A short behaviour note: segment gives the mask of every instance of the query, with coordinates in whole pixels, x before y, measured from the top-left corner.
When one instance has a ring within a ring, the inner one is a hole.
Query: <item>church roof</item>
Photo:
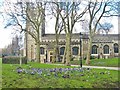
[[[45,34],[42,38],[42,40],[54,40],[55,38],[55,34]],[[72,35],[72,39],[79,39],[79,35],[80,37],[79,33],[75,33],[73,34]],[[64,34],[60,34],[59,40],[60,39],[65,39],[66,35]],[[84,38],[88,38],[88,36],[87,35],[83,35]]]
[[[104,35],[100,34],[102,35],[98,34],[100,35],[95,35],[94,39],[93,37],[93,42],[109,42],[118,41],[118,36],[119,38],[120,34],[119,35],[117,34],[112,34]]]
[[[114,41],[118,41],[118,37],[120,37],[120,34],[106,34],[108,35],[102,34],[98,34],[93,37],[93,42],[112,42],[114,39]],[[42,37],[42,41],[49,41],[50,42],[55,40],[55,34],[46,34]],[[80,37],[79,33],[75,33],[73,34],[72,35],[72,40],[74,41],[75,40],[79,40],[80,38]],[[65,34],[60,34],[59,39],[60,40],[64,42],[65,40],[65,36],[66,38]],[[82,38],[84,39],[88,39],[88,34],[81,34],[83,35]]]

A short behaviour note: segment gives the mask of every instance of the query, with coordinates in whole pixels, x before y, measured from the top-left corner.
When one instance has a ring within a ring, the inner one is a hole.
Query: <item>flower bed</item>
[[[28,62],[26,66],[26,64],[22,64],[21,66],[18,64],[3,64],[2,67],[2,88],[118,88],[118,84],[120,83],[118,79],[118,71],[115,70],[99,69],[81,68],[83,69],[79,68],[81,67],[63,66],[54,65],[35,63],[37,62]]]

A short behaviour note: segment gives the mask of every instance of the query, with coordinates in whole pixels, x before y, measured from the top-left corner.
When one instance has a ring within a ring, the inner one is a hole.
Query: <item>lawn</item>
[[[0,90],[2,87],[2,59],[0,57]]]
[[[17,64],[3,64],[2,67],[2,80],[3,78],[2,84],[2,88],[118,88],[118,83],[120,84],[119,80],[118,79],[118,71],[102,69],[94,69],[84,68],[82,69],[69,66],[59,66],[46,64],[42,64],[30,62],[30,63],[22,65],[20,69],[20,66]],[[38,72],[39,70],[39,74]]]
[[[118,62],[119,64],[118,59],[119,58],[110,58],[108,59],[91,59],[90,64],[92,66],[103,66],[114,67],[118,67]],[[78,60],[73,60],[75,61],[71,61],[71,64],[79,65],[80,63],[80,61]],[[81,60],[83,61],[83,65],[85,65],[85,60]]]

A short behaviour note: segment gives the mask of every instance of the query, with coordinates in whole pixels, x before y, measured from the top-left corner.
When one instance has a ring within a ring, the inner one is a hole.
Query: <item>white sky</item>
[[[2,48],[6,46],[10,43],[12,38],[12,33],[11,35],[12,31],[11,29],[4,29],[3,20],[1,16],[0,18],[0,48]]]
[[[6,46],[10,43],[11,43],[12,38],[12,34],[11,33],[13,32],[12,28],[4,29],[4,24],[3,26],[2,18],[0,18],[0,48],[2,48]],[[53,20],[50,20],[45,24],[47,24],[46,27],[47,25],[46,29],[46,33],[54,33],[54,21],[52,21],[55,19],[51,19]],[[112,22],[114,26],[111,32],[109,33],[114,33],[112,34],[118,33],[118,19],[116,18],[114,18],[110,21],[112,21],[111,24]],[[79,24],[76,24],[76,31],[73,32],[78,33],[82,30],[78,29],[80,26]]]
[[[118,17],[114,17],[112,18],[107,18],[105,22],[107,22],[113,24],[113,27],[109,33],[112,34],[117,34],[118,32]],[[55,19],[54,18],[46,20],[46,28],[45,33],[55,33],[54,28],[55,23]],[[75,26],[75,31],[74,29],[73,33],[79,33],[83,31],[81,26],[80,23],[76,23]],[[102,22],[102,19],[101,20]]]
[[[4,29],[4,22],[3,24],[4,21],[2,16],[0,14],[0,48],[4,48],[6,46],[11,43],[12,39],[12,37],[13,37],[11,33],[13,32],[12,28]],[[46,33],[54,33],[54,19],[50,19],[48,21],[47,19],[46,27],[46,31],[45,29]],[[110,20],[109,20],[113,25],[114,26],[111,32],[109,32],[114,34],[118,33],[118,19],[119,18],[115,17],[113,18]],[[75,29],[76,27],[76,31],[73,32],[78,33],[81,31],[80,26],[80,24],[76,24]],[[1,3],[2,0],[0,0]],[[1,12],[1,7],[0,10]]]

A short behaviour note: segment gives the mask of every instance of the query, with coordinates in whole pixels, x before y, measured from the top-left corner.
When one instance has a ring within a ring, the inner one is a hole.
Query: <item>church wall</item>
[[[28,41],[27,51],[28,53],[28,60],[30,61],[35,59],[35,48],[36,48],[34,39],[29,35],[28,38],[29,36]]]
[[[97,43],[99,42],[93,43],[91,44],[94,45],[98,46],[98,50],[97,48],[98,51],[98,54],[92,54],[90,55],[94,56],[98,58],[98,56],[101,58],[110,58],[114,57],[114,43],[119,43],[116,41],[112,42],[106,42],[102,43],[104,42],[100,43],[101,42]],[[48,48],[48,45],[42,45],[39,47],[44,47],[44,54],[41,55],[41,60],[43,64],[46,59],[47,56],[47,62],[51,62],[51,58],[53,57],[53,49]],[[35,45],[33,41],[29,39],[28,47],[28,51],[29,55],[28,53],[29,60],[34,59],[35,59],[35,49]],[[82,57],[84,60],[87,56],[88,41],[87,40],[83,40],[82,43]],[[108,45],[109,47],[109,54],[104,54],[104,50],[103,49],[105,45]],[[79,52],[78,55],[73,55],[74,59],[75,60],[79,60],[80,54],[80,50],[77,52]],[[74,44],[76,45],[71,45],[71,52],[72,54],[72,49],[73,47],[77,47],[80,48],[80,45],[78,44]],[[65,45],[59,45],[59,50],[61,47],[65,47]],[[30,49],[32,48],[33,46],[33,49]],[[60,56],[63,57],[63,55]],[[33,50],[34,50],[33,52],[32,50]]]
[[[91,44],[94,45],[98,46],[98,47],[97,51],[98,49],[98,54],[92,54],[92,56],[98,57],[99,54],[100,56],[100,58],[110,58],[114,57],[114,43],[118,43],[116,40],[115,42],[111,43],[113,42],[109,43],[108,42],[104,43],[95,43]],[[47,56],[47,61],[50,62],[52,61],[50,61],[52,56],[53,56],[53,49],[48,49],[48,46],[46,45],[42,45],[39,47],[44,47],[44,54],[41,55],[41,60],[43,64],[45,59],[46,61],[46,54]],[[28,56],[29,58],[28,59],[30,60],[35,59],[35,49],[36,45],[35,47],[35,42],[34,42],[30,39],[29,38],[28,49],[28,54],[29,52]],[[82,43],[82,58],[85,59],[87,55],[87,52],[88,44],[87,40],[83,40]],[[104,54],[104,52],[103,47],[106,45],[110,46],[109,47],[109,54]],[[74,59],[75,60],[79,60],[80,50],[77,52],[79,52],[78,55],[73,55]],[[72,49],[73,47],[77,47],[80,48],[80,45],[78,44],[74,45],[71,45],[71,52],[72,54]],[[65,45],[59,45],[59,49],[61,47],[65,47]],[[61,56],[63,56],[62,54]]]

